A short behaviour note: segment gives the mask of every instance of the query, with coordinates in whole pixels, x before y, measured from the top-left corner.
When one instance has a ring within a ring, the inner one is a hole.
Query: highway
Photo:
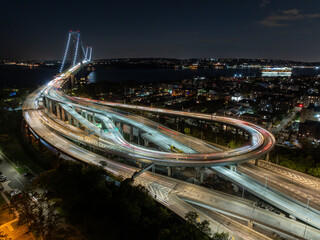
[[[112,153],[126,155],[137,160],[149,162],[152,161],[159,165],[174,166],[202,166],[227,165],[239,163],[258,158],[264,155],[272,149],[275,143],[274,137],[271,133],[257,125],[237,119],[196,113],[184,112],[167,110],[105,102],[98,102],[94,100],[77,98],[68,96],[60,90],[61,86],[70,72],[77,71],[76,66],[63,76],[57,77],[49,83],[43,92],[43,96],[58,103],[63,107],[65,111],[82,124],[86,126],[90,129],[94,129],[95,133],[102,139],[108,141],[106,148],[113,141],[112,149],[107,149]],[[213,151],[206,153],[198,153],[184,145],[151,128],[146,125],[110,110],[109,106],[124,107],[139,110],[158,112],[167,114],[195,118],[201,120],[220,122],[242,129],[251,135],[250,143],[235,149],[224,151]],[[160,144],[162,142],[168,146],[173,145],[182,150],[184,154],[151,150],[144,147],[134,145],[126,141],[120,136],[111,136],[103,133],[99,133],[98,129],[93,126],[74,109],[79,107],[83,110],[104,116],[104,118],[109,118],[109,123],[100,118],[106,125],[111,124],[111,128],[117,128],[110,123],[111,119],[115,119],[129,124],[151,135],[154,140]]]
[[[251,143],[242,147],[221,152],[216,149],[212,149],[212,153],[189,153],[180,154],[154,150],[132,144],[124,140],[122,136],[115,132],[107,134],[101,133],[100,129],[78,113],[74,109],[81,108],[96,113],[105,122],[111,124],[111,116],[120,115],[109,109],[109,105],[91,100],[72,98],[60,91],[60,86],[71,72],[77,71],[78,65],[60,76],[56,78],[48,84],[38,89],[28,97],[23,106],[23,115],[25,120],[35,136],[40,138],[49,147],[60,152],[62,157],[76,159],[86,163],[101,166],[100,161],[104,161],[108,163],[105,169],[115,175],[121,175],[129,178],[138,169],[111,160],[81,147],[72,141],[79,142],[118,153],[120,148],[128,156],[138,159],[153,161],[157,164],[168,166],[216,166],[237,163],[257,158],[271,150],[275,141],[273,135],[259,126],[241,120],[203,114],[187,113],[191,117],[199,119],[221,121],[240,128],[251,134]],[[195,209],[191,205],[185,202],[181,197],[194,196],[199,201],[207,199],[217,199],[218,193],[205,189],[205,188],[166,177],[150,172],[145,172],[135,179],[135,183],[144,185],[157,200],[184,218],[186,212]],[[44,96],[56,101],[71,114],[85,125],[87,130],[80,129],[67,123],[53,115],[48,111],[39,106],[39,100]],[[213,231],[223,231],[228,232],[236,239],[270,239],[265,237],[257,238],[257,232],[246,228],[246,233],[242,236],[234,233],[234,229],[225,223],[218,222],[206,214],[200,211],[200,220],[207,219]],[[267,219],[281,218],[283,226],[289,231],[298,227],[305,229],[303,236],[320,236],[320,231],[300,223],[296,223],[289,219],[261,209],[256,218],[257,223],[262,213],[268,214]],[[223,196],[223,202],[228,206],[237,206],[241,202],[238,198]],[[184,112],[173,111],[168,114],[184,116]],[[242,204],[243,212],[248,212],[247,208],[251,207],[247,204]],[[276,228],[277,223],[270,222],[270,227]],[[139,126],[142,122],[136,121],[135,126]],[[163,109],[152,109],[156,112]],[[320,239],[320,238],[308,238],[312,239]],[[170,137],[164,134],[162,136]]]
[[[268,202],[274,206],[285,211],[286,212],[311,225],[319,229],[320,229],[320,220],[319,213],[314,212],[307,209],[306,206],[303,206],[292,201],[286,197],[282,196],[282,195],[270,190],[266,187],[264,187],[260,184],[254,181],[249,177],[235,172],[223,167],[213,167],[214,170],[219,174],[225,177],[231,181],[235,182],[242,187],[243,187],[248,191],[252,193],[256,196]]]
[[[309,206],[314,208],[320,211],[320,180],[314,177],[286,168],[280,166],[266,161],[259,160],[258,166],[256,166],[250,162],[242,164],[237,167],[237,171],[238,171],[259,181],[264,184],[267,179],[267,185],[279,191],[284,194],[289,198],[296,199],[301,202],[306,204],[308,202],[308,198],[310,199]]]

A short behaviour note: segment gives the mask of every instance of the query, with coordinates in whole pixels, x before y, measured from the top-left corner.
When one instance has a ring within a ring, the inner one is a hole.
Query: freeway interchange
[[[247,161],[257,159],[266,154],[272,149],[275,143],[275,138],[271,133],[257,125],[237,119],[203,114],[151,108],[85,99],[66,95],[61,89],[66,80],[81,68],[81,63],[73,67],[38,89],[28,97],[23,106],[23,116],[31,131],[38,139],[54,150],[59,152],[60,157],[76,159],[86,163],[101,166],[100,161],[107,162],[107,166],[102,166],[108,171],[116,175],[121,175],[125,177],[131,177],[138,169],[107,158],[90,151],[82,146],[87,146],[143,163],[151,163],[168,167],[176,166],[199,167],[206,167],[226,165],[233,165]],[[215,150],[204,152],[200,152],[154,129],[141,121],[135,120],[111,107],[119,107],[177,116],[188,117],[201,120],[219,122],[241,129],[250,135],[250,141],[239,148],[223,150]],[[140,175],[134,182],[144,185],[150,192],[156,196],[156,200],[168,207],[179,215],[183,217],[186,212],[195,209],[185,201],[194,202],[196,198],[200,203],[204,202],[214,208],[218,208],[207,199],[216,199],[218,194],[200,187],[156,174],[148,171]],[[318,232],[313,228],[278,215],[259,211],[246,202],[240,206],[244,213],[240,217],[255,222],[268,222],[268,227],[276,228],[279,222],[286,232],[292,230],[303,232],[303,237],[310,237],[317,236]],[[254,229],[241,227],[234,223],[232,228],[228,224],[223,226],[207,214],[201,213],[200,220],[208,219],[213,232],[218,230],[228,232],[236,239],[270,239],[260,235]],[[129,124],[131,131],[137,130],[143,136],[158,143],[160,150],[135,144],[124,139],[123,134],[116,124]],[[230,205],[239,206],[240,199],[223,196],[223,202],[229,206],[221,210],[233,216],[238,214],[231,210]],[[165,143],[173,144],[184,150],[183,153],[175,153],[165,148]],[[260,212],[256,217],[243,215],[251,210]],[[307,222],[319,229],[318,221],[312,221],[313,213]],[[105,132],[96,125],[98,121],[109,131]],[[261,219],[278,219],[274,223]],[[223,219],[230,222],[230,219]]]
[[[88,131],[93,131],[95,135],[99,137],[99,145],[103,145],[106,151],[145,162],[152,162],[158,165],[198,167],[220,165],[230,165],[260,158],[269,152],[273,147],[275,143],[275,138],[270,132],[257,125],[237,119],[211,115],[152,108],[99,101],[68,96],[61,91],[61,86],[71,73],[77,72],[81,65],[77,65],[66,73],[56,78],[47,84],[41,92],[45,100],[45,104],[52,113],[57,109],[57,116],[68,115],[68,122],[77,122],[73,125],[80,125]],[[140,122],[133,120],[122,114],[116,112],[109,106],[126,108],[170,115],[195,118],[201,120],[218,122],[241,129],[250,135],[250,141],[246,144],[238,148],[221,151],[215,151],[203,153],[196,152],[191,148],[171,139],[155,130]],[[139,130],[143,134],[145,138],[148,137],[156,143],[169,142],[168,146],[174,145],[183,150],[183,154],[169,151],[158,151],[142,146],[130,143],[124,139],[115,125],[115,121],[121,122]],[[109,130],[107,134],[94,124],[98,119]]]

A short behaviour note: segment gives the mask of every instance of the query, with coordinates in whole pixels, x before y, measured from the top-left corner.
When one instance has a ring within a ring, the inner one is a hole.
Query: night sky
[[[285,1],[281,0],[243,0],[225,1],[205,0],[181,1],[177,0],[165,1],[152,0],[144,1],[137,0],[89,1],[48,0],[38,1],[28,0],[0,0],[0,19],[1,23],[0,46],[0,59],[62,59],[69,29],[80,30],[84,44],[93,46],[93,59],[108,58],[133,57],[153,57],[196,58],[201,57],[224,58],[266,58],[311,61],[320,61],[320,0],[310,0],[306,1],[298,0]]]

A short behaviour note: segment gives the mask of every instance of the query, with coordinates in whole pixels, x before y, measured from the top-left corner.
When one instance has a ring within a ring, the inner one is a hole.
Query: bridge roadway
[[[181,198],[189,198],[188,202],[196,199],[200,203],[204,202],[213,208],[222,210],[234,214],[241,211],[241,216],[246,214],[254,223],[265,222],[264,218],[268,220],[269,227],[277,228],[280,223],[283,230],[295,233],[295,232],[305,230],[305,236],[311,236],[306,239],[312,239],[320,233],[316,230],[303,224],[264,210],[255,207],[248,201],[232,196],[219,193],[191,184],[149,172],[145,172],[138,177],[135,182],[144,186],[153,194],[156,200],[160,202],[182,217],[187,212],[192,210],[198,212],[200,216],[200,220],[209,220],[212,231],[220,231],[228,232],[236,239],[270,239],[255,231],[242,225],[238,225],[235,236],[233,227],[229,226],[230,221],[228,220],[223,224],[209,217],[205,214],[199,211],[183,200]],[[33,110],[38,102],[30,98],[36,97],[38,93],[33,93],[24,104],[23,111],[26,120],[34,132],[44,140],[57,149],[71,157],[87,163],[100,166],[99,161],[105,161],[109,164],[104,168],[108,171],[116,175],[121,175],[125,177],[130,177],[137,170],[136,168],[113,161],[84,149],[60,136],[53,131],[51,131],[51,127],[55,129],[59,127],[64,128],[71,134],[80,134],[85,132],[77,128],[64,124],[60,125],[59,120],[47,123],[50,119],[44,119],[45,114],[43,110]],[[34,106],[29,106],[32,102]]]
[[[109,165],[105,169],[117,175],[120,174],[126,176],[131,175],[135,170],[134,168],[118,163],[113,162],[100,156],[90,152],[74,144],[57,134],[57,131],[61,131],[62,127],[67,129],[67,134],[70,134],[77,139],[90,139],[91,142],[98,142],[99,146],[99,138],[97,139],[93,136],[84,136],[83,131],[68,124],[61,120],[53,121],[49,118],[45,120],[45,115],[43,110],[37,110],[39,106],[38,104],[38,100],[42,93],[46,88],[48,86],[44,86],[29,96],[23,107],[23,113],[26,121],[32,130],[44,140],[67,155],[85,162],[98,165],[101,159],[108,161]],[[160,196],[166,196],[164,197],[157,197],[157,200],[163,203],[182,216],[188,211],[185,209],[181,212],[181,206],[186,204],[178,204],[179,200],[170,200],[169,193],[173,190],[177,193],[181,185],[185,186],[189,184],[185,183],[173,183],[178,181],[151,173],[147,172],[137,178],[139,183],[141,178],[142,178],[146,181],[145,177],[151,175],[157,177],[147,180],[148,189],[153,188],[153,191],[158,191]],[[314,233],[315,229],[309,227],[305,227],[305,236],[315,236]],[[217,229],[217,224],[213,219],[209,219],[213,230]],[[230,200],[225,200],[230,206],[236,204],[234,203],[240,200],[228,199]],[[163,185],[171,185],[170,191],[163,192]],[[190,189],[198,189],[200,193],[205,195],[200,188],[191,184]],[[251,238],[247,236],[243,239],[264,239],[263,237],[255,238]],[[202,219],[207,219],[207,217],[201,213]],[[276,215],[272,217],[280,218],[281,216]],[[284,218],[284,222],[288,221],[288,219]],[[226,229],[226,231],[231,232],[231,230]],[[255,235],[254,230],[251,234]],[[154,181],[157,179],[162,179],[158,181]],[[296,224],[291,223],[294,227]],[[180,206],[173,206],[177,204]],[[220,232],[222,229],[220,225]]]
[[[115,117],[129,123],[150,133],[150,128],[147,126],[121,115],[110,112],[109,108],[103,108],[103,106],[113,106],[131,108],[148,111],[159,112],[168,114],[195,118],[201,120],[220,122],[231,125],[244,130],[251,135],[251,139],[250,143],[235,149],[220,152],[196,153],[187,153],[183,154],[151,150],[144,147],[134,145],[120,138],[107,139],[118,146],[118,149],[113,149],[117,154],[117,150],[123,154],[127,151],[127,155],[138,160],[145,161],[152,161],[158,165],[175,166],[202,166],[225,165],[235,164],[258,158],[269,152],[273,147],[275,143],[274,137],[271,133],[257,125],[251,123],[236,119],[217,116],[213,116],[206,114],[201,114],[150,108],[112,103],[98,102],[94,100],[76,98],[65,95],[60,89],[65,77],[65,76],[54,79],[49,83],[44,93],[45,97],[60,104],[68,104],[74,108],[78,108],[93,112],[107,116],[111,114]],[[75,118],[81,117],[74,111],[70,109],[69,113]],[[152,134],[154,138],[160,138],[161,134],[153,131]],[[106,135],[97,133],[101,138],[106,139]]]

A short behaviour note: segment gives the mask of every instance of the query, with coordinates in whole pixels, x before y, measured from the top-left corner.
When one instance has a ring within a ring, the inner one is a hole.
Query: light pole
[[[265,189],[267,186],[267,176],[265,176]]]
[[[306,207],[308,209],[310,201],[310,197],[309,195]]]

